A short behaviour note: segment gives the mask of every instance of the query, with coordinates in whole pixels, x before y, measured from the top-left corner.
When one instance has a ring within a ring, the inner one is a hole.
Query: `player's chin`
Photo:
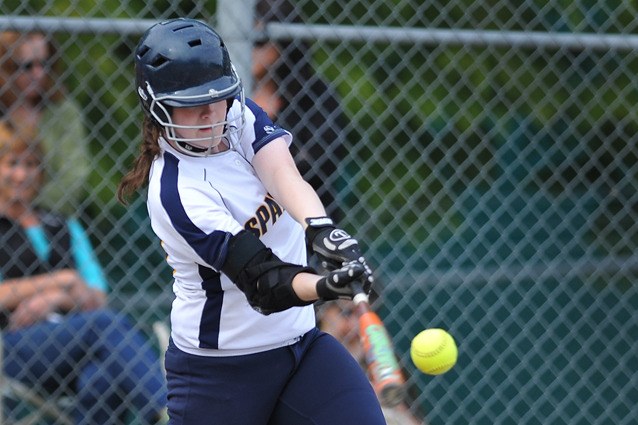
[[[202,140],[199,143],[207,145],[206,147],[213,147],[217,145],[221,142],[222,138],[221,132],[210,129],[203,129],[198,131],[197,137]]]

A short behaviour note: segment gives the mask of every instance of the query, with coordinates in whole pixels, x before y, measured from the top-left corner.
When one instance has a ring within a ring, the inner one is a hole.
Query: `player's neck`
[[[208,148],[202,147],[182,141],[175,141],[169,138],[168,142],[171,146],[179,151],[184,153],[190,156],[189,152],[193,152],[191,156],[206,156],[202,154],[207,151],[207,154],[215,154],[219,153],[224,152],[230,149],[230,144],[224,137],[214,146]]]
[[[229,150],[229,145],[226,139],[222,139],[217,145],[211,148],[210,147],[210,152],[213,153],[220,153]]]

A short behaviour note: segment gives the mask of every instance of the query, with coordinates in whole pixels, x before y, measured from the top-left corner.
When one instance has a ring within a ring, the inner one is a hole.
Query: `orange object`
[[[394,406],[400,403],[404,397],[404,386],[405,380],[394,351],[391,339],[380,317],[371,309],[366,296],[365,299],[355,297],[356,311],[359,318],[359,333],[364,352],[370,380],[379,398],[384,405]]]

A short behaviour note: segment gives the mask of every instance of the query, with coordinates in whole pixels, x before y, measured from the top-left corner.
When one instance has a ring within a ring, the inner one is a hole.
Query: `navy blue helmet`
[[[161,22],[152,26],[144,33],[135,50],[136,86],[143,111],[160,125],[168,130],[170,136],[175,136],[174,129],[179,127],[172,123],[171,116],[172,108],[200,106],[224,100],[228,101],[230,106],[235,98],[240,99],[243,114],[244,103],[243,88],[239,77],[231,62],[229,54],[220,36],[206,24],[193,19],[178,18]],[[226,121],[215,125],[224,125],[228,128],[233,127]],[[187,142],[197,140],[183,140]]]

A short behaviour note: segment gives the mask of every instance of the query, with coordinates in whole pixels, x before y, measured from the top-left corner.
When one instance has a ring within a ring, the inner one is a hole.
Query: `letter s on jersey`
[[[276,222],[279,217],[283,214],[283,209],[268,193],[265,197],[263,202],[257,209],[254,216],[252,217],[245,223],[244,228],[248,231],[252,232],[255,236],[260,237],[266,233],[269,227]]]

